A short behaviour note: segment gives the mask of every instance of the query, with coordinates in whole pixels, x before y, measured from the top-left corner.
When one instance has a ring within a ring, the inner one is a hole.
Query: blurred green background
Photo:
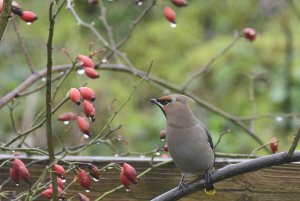
[[[146,71],[153,60],[153,64],[150,74],[179,86],[190,76],[200,69],[223,48],[232,41],[234,32],[241,31],[247,26],[256,29],[257,37],[253,43],[241,37],[232,48],[212,65],[205,74],[198,78],[190,85],[189,89],[206,101],[236,116],[252,116],[253,104],[249,98],[250,89],[254,91],[257,114],[276,114],[255,121],[254,130],[264,142],[268,143],[274,135],[279,141],[279,150],[282,151],[288,148],[299,125],[299,117],[287,118],[280,113],[298,113],[300,107],[299,98],[300,69],[299,64],[300,3],[296,1],[272,0],[254,0],[250,1],[228,0],[199,0],[189,1],[189,6],[179,9],[166,0],[160,0],[141,21],[134,30],[130,38],[121,49],[136,68]],[[111,155],[124,153],[127,149],[140,153],[157,148],[160,142],[159,131],[165,127],[165,121],[162,112],[150,103],[148,99],[159,97],[173,91],[155,86],[145,81],[136,88],[130,101],[118,114],[111,126],[123,125],[121,129],[116,132],[114,136],[120,135],[128,141],[128,145],[118,141],[113,142],[114,151],[104,144],[97,144],[80,154],[86,155]],[[100,79],[92,80],[73,72],[60,89],[54,103],[57,104],[66,94],[71,87],[80,87],[85,83],[96,91],[97,97],[95,105],[97,111],[96,122],[91,125],[93,133],[99,132],[103,127],[112,113],[127,100],[138,79],[131,75],[118,72],[100,70],[101,75]],[[79,25],[65,6],[57,18],[53,47],[53,65],[68,64],[72,63],[60,49],[65,48],[74,60],[77,54],[90,54],[89,47],[93,42],[93,50],[102,50],[103,46],[91,31]],[[14,15],[13,19],[22,35],[35,71],[46,68],[46,45],[48,34],[48,6],[51,1],[30,0],[19,0],[23,10],[32,10],[40,18],[29,26]],[[10,20],[0,44],[0,96],[4,95],[15,88],[31,74]],[[194,113],[206,124],[216,142],[221,133],[229,129],[232,131],[224,137],[216,150],[231,153],[249,153],[258,146],[246,133],[226,119],[203,108],[193,104]],[[125,36],[132,21],[153,1],[145,0],[142,6],[138,6],[131,0],[119,0],[109,1],[103,0],[107,10],[108,20],[112,27],[115,41],[119,41]],[[13,104],[19,103],[13,112],[17,130],[22,131],[29,128],[34,118],[44,107],[45,97],[45,89],[29,96],[16,99]],[[85,141],[74,122],[64,125],[56,120],[57,115],[70,111],[81,114],[83,109],[68,101],[53,117],[53,127],[57,151],[62,148],[61,141],[67,146],[74,146]],[[84,0],[76,0],[74,6],[80,17],[87,22],[93,22],[100,33],[107,37],[106,33],[99,19],[100,11],[99,6],[90,5]],[[0,141],[5,142],[15,135],[11,123],[9,106],[1,108]],[[46,148],[45,128],[43,127],[29,136],[26,141],[29,146]],[[162,14],[164,6],[171,6],[177,14],[177,27],[172,29]],[[33,89],[43,83],[41,79],[29,89]],[[93,60],[99,63],[100,56]],[[251,79],[254,75],[258,75],[256,80]]]

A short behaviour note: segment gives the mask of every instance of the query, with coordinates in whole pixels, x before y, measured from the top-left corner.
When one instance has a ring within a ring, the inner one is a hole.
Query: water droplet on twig
[[[85,70],[83,69],[78,69],[77,72],[79,75],[83,75],[85,72]]]

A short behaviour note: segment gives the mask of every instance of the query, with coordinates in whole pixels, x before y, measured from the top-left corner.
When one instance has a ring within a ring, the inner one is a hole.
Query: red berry
[[[22,20],[28,23],[31,23],[35,21],[36,19],[37,21],[37,17],[36,14],[30,11],[22,11],[21,15],[20,16]]]
[[[187,0],[171,0],[171,1],[175,6],[179,7],[183,7],[188,5],[188,4]]]
[[[127,178],[130,181],[135,184],[137,183],[137,174],[135,168],[130,165],[127,163],[123,163],[123,168],[124,174]]]
[[[79,116],[77,118],[77,125],[79,129],[80,129],[82,133],[87,134],[85,135],[90,136],[90,126],[89,122],[83,117]]]
[[[14,165],[26,167],[26,165],[20,160],[21,159],[15,158],[13,162]]]
[[[65,176],[66,172],[64,168],[65,167],[60,166],[62,165],[54,164],[52,167],[52,169],[56,174],[59,178],[64,179],[65,179]]]
[[[10,169],[9,174],[11,179],[18,185],[19,185],[19,175],[18,166],[17,168],[15,167],[10,167]]]
[[[90,199],[85,195],[81,193],[78,193],[78,197],[80,201],[90,201]]]
[[[69,92],[69,98],[70,98],[72,102],[77,103],[75,104],[80,105],[81,95],[79,90],[75,88],[71,88]]]
[[[48,188],[44,190],[41,194],[43,197],[48,199],[52,199],[53,194],[53,190],[52,188]],[[59,186],[58,188],[58,197],[60,198],[64,197],[62,195],[62,191],[63,191]]]
[[[65,113],[59,116],[58,119],[60,121],[70,121],[75,119],[76,117],[76,115],[74,113],[70,112],[66,113]]]
[[[87,87],[80,87],[79,90],[81,95],[83,99],[88,100],[92,102],[95,101],[95,93],[91,88]]]
[[[86,68],[94,68],[94,64],[91,58],[87,56],[83,55],[79,55],[76,57],[76,61],[82,66]]]
[[[94,178],[94,180],[98,181],[100,176],[100,172],[97,166],[93,165],[90,165],[89,168],[90,175]]]
[[[269,143],[270,147],[270,148],[273,154],[275,154],[278,150],[278,141],[276,137],[273,137],[271,140],[270,145]]]
[[[19,166],[18,170],[19,174],[19,178],[22,179],[28,183],[31,183],[29,182],[30,176],[29,172],[27,168],[23,166]]]
[[[166,138],[166,131],[165,130],[161,130],[160,133],[160,139],[162,140]]]
[[[85,70],[85,74],[89,77],[93,79],[99,78],[100,75],[99,74],[94,68],[89,68],[85,67],[84,70]]]
[[[166,152],[170,151],[168,150],[168,146],[166,144],[162,149]]]
[[[87,190],[90,190],[91,188],[91,180],[87,172],[80,168],[78,168],[77,171],[78,171],[77,174],[78,181],[81,186]]]
[[[243,33],[244,33],[244,37],[248,39],[250,41],[254,41],[256,37],[256,33],[254,29],[252,28],[244,28]]]
[[[95,117],[96,113],[95,109],[90,101],[86,100],[84,100],[83,103],[83,107],[85,115],[90,119],[90,120],[95,121]]]
[[[123,168],[124,170],[123,166],[121,169],[120,176],[119,178],[121,182],[126,189],[130,189],[130,184],[131,184],[127,177],[125,176],[124,172]]]
[[[175,11],[171,8],[169,7],[165,7],[164,10],[164,15],[166,19],[172,23],[176,24],[176,15]]]

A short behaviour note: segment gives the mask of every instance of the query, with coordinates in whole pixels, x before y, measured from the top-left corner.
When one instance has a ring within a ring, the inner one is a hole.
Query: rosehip
[[[87,172],[80,168],[78,168],[77,171],[78,171],[77,174],[78,181],[81,186],[87,190],[90,190],[91,186],[91,180]]]
[[[76,117],[76,115],[74,113],[70,112],[66,113],[65,113],[59,116],[58,119],[60,121],[70,121],[75,119]]]
[[[90,201],[90,199],[85,195],[81,193],[78,193],[79,200],[82,201]]]
[[[95,181],[98,181],[99,179],[100,172],[97,166],[93,165],[90,165],[89,168],[90,175],[92,176]]]
[[[271,140],[270,145],[269,143],[270,147],[270,148],[273,154],[275,154],[278,150],[278,141],[276,137],[273,137]]]
[[[162,149],[166,152],[168,152],[168,146],[166,144]]]
[[[135,168],[130,165],[127,163],[123,163],[123,168],[124,174],[127,178],[130,181],[135,184],[137,183],[137,174]]]
[[[83,99],[88,100],[92,102],[95,101],[95,93],[91,88],[87,87],[80,87],[79,90],[81,95]]]
[[[99,74],[94,68],[89,68],[85,67],[84,70],[85,70],[85,74],[89,77],[93,79],[99,78],[100,75]]]
[[[75,104],[80,105],[81,94],[79,90],[75,88],[71,88],[69,92],[69,98],[70,98],[72,102],[77,103]]]
[[[174,24],[176,24],[176,15],[175,11],[171,8],[169,7],[165,7],[164,10],[164,15],[167,20]]]
[[[63,166],[56,164],[55,163],[52,167],[52,169],[56,174],[59,178],[64,179],[65,179],[65,176],[66,172]]]
[[[121,168],[120,177],[119,178],[121,182],[126,189],[130,189],[130,182],[126,176],[125,176],[124,172],[123,167]]]
[[[76,57],[76,61],[82,66],[86,68],[94,68],[94,64],[91,58],[87,56],[83,55],[79,55]]]
[[[85,115],[90,119],[90,120],[95,121],[95,116],[96,112],[95,109],[90,101],[86,100],[84,100],[83,103],[83,107]]]
[[[166,138],[166,131],[165,130],[161,130],[160,133],[160,139],[162,140]]]
[[[83,117],[79,116],[77,118],[77,125],[79,129],[80,129],[82,133],[87,134],[85,135],[90,136],[90,126],[89,122]]]
[[[28,183],[30,183],[29,178],[30,180],[30,175],[28,170],[27,168],[23,166],[19,166],[18,170],[19,174],[18,172],[19,176],[19,178],[22,179]]]
[[[52,199],[53,194],[53,190],[52,188],[48,188],[44,190],[41,194],[43,197],[48,199]],[[63,191],[59,186],[58,188],[58,197],[60,198],[64,197],[62,195],[62,191]]]
[[[250,41],[254,41],[256,37],[256,33],[254,29],[252,28],[244,28],[243,33],[244,33],[244,37],[248,39]]]
[[[16,158],[14,158],[13,164],[19,166],[21,166],[26,167],[26,166],[20,159]]]
[[[171,0],[171,1],[175,6],[179,7],[183,7],[188,5],[188,4],[187,0]]]
[[[10,167],[10,169],[9,174],[11,179],[18,185],[19,185],[19,175],[18,166],[17,168],[15,167]]]
[[[34,13],[30,11],[22,11],[22,13],[20,15],[21,19],[26,22],[29,23],[31,23],[38,19],[35,13]]]

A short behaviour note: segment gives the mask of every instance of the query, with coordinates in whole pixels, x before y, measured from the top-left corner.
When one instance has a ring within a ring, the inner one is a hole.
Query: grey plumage
[[[188,107],[187,102],[189,99],[187,96],[175,94],[175,95],[164,96],[150,101],[158,105],[166,116],[166,136],[168,147],[170,154],[173,159],[175,164],[182,174],[182,179],[187,176],[202,176],[212,170],[215,160],[215,155],[213,149],[213,145],[211,137],[205,125],[195,117],[190,108]],[[212,190],[215,188],[211,185],[207,186],[207,190]]]

